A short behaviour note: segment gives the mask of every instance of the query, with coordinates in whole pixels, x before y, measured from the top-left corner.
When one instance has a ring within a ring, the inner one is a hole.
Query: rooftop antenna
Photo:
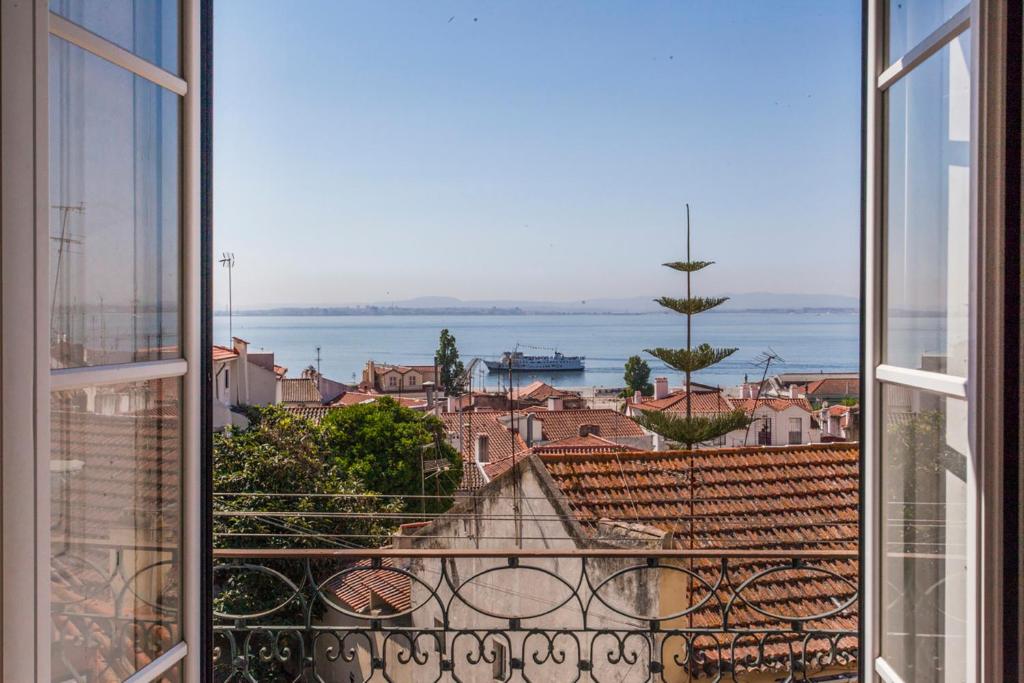
[[[233,347],[233,304],[232,281],[232,273],[235,262],[235,255],[231,252],[223,252],[219,263],[228,270],[229,290],[229,338],[230,336],[229,347]]]
[[[769,346],[768,350],[761,353],[753,360],[752,364],[757,367],[764,366],[762,378],[758,388],[750,414],[751,422],[748,423],[744,439],[744,446],[746,446],[749,438],[749,430],[759,401],[761,396],[770,366],[774,362],[784,362],[786,361]]]
[[[322,393],[321,384],[321,346],[317,345],[316,348],[316,362],[317,382],[317,386],[318,392]]]
[[[52,207],[60,211],[60,235],[49,239],[58,243],[58,252],[55,273],[54,286],[50,318],[51,336],[53,335],[54,321],[56,310],[56,301],[61,281],[62,269],[65,251],[73,244],[78,245],[82,244],[81,239],[74,237],[68,233],[68,223],[72,213],[82,214],[85,210],[84,204],[80,203],[76,205],[57,204]],[[64,333],[68,334],[69,330],[65,328]],[[71,302],[66,301],[66,306]]]

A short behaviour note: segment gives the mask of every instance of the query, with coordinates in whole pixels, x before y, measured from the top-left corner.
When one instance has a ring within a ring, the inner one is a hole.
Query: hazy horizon
[[[235,252],[234,301],[236,309],[291,305],[338,306],[440,295],[463,299],[557,301],[681,294],[682,276],[659,265],[684,256],[685,202],[692,204],[694,258],[718,262],[694,278],[694,293],[770,292],[856,296],[859,262],[860,7],[857,2],[558,3],[392,2],[216,3],[214,155],[215,250]],[[225,271],[216,267],[216,307],[228,304]]]

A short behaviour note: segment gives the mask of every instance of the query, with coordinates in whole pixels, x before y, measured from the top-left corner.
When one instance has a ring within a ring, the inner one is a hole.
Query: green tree
[[[716,364],[735,353],[736,348],[717,348],[705,343],[694,348],[692,337],[692,320],[694,316],[712,309],[727,301],[728,297],[698,297],[692,295],[691,282],[693,274],[713,264],[711,261],[699,261],[691,259],[690,216],[689,207],[687,203],[686,260],[666,263],[662,265],[686,275],[686,294],[684,298],[662,297],[655,300],[659,305],[686,317],[686,348],[665,348],[661,347],[644,350],[685,375],[686,402],[684,415],[655,411],[644,412],[635,421],[671,441],[682,444],[688,448],[716,438],[734,430],[746,427],[751,422],[742,410],[729,411],[714,415],[702,416],[693,416],[691,382],[692,374]]]
[[[446,396],[459,396],[463,390],[464,365],[460,359],[455,338],[446,327],[440,331],[439,346],[435,354],[435,364],[439,373],[439,382]]]
[[[653,385],[649,382],[651,371],[649,364],[638,355],[634,355],[627,359],[624,368],[624,378],[626,385],[624,395],[631,396],[638,391],[645,396],[649,396],[653,394]]]
[[[333,464],[318,426],[277,406],[248,408],[249,427],[213,435],[213,489],[220,494],[238,493],[247,495],[220,495],[215,500],[214,547],[254,549],[283,548],[380,547],[390,536],[396,526],[390,513],[401,512],[402,504],[368,492],[361,482]],[[298,586],[306,581],[306,564],[288,559],[264,559],[254,561],[261,569],[221,567],[215,574],[214,610],[221,613],[249,615],[267,611],[268,616],[251,618],[248,624],[302,623],[309,615],[300,600],[288,600],[287,580]],[[250,672],[260,681],[295,681],[300,668],[293,659],[253,658]],[[252,653],[264,647],[296,648],[300,646],[293,633],[282,633],[277,639],[257,629],[252,637]],[[312,560],[309,567],[318,582],[338,572],[344,565],[332,559]],[[214,665],[218,676],[229,676],[232,663],[220,659]],[[318,603],[307,607],[314,617],[322,613],[324,606]],[[262,512],[287,514],[256,515]]]
[[[366,489],[364,483],[333,463],[320,427],[277,406],[251,407],[247,412],[251,425],[243,430],[230,430],[214,436],[213,449],[214,461],[213,484],[218,493],[243,493],[239,496],[217,496],[217,509],[219,513],[242,512],[336,513],[337,517],[312,517],[291,521],[286,518],[218,515],[215,519],[215,547],[273,548],[278,547],[320,547],[336,545],[330,538],[346,534],[369,547],[379,546],[395,528],[376,514],[401,509],[400,504],[377,497]]]
[[[461,481],[462,463],[460,455],[444,438],[443,425],[437,418],[410,410],[389,397],[382,397],[376,401],[348,406],[331,412],[322,419],[321,428],[333,465],[364,483],[370,489],[387,495],[416,496],[423,492],[433,496],[426,507],[430,511],[444,511],[449,505],[449,498]],[[422,476],[424,464],[439,460],[446,461],[446,469],[428,471],[426,484]],[[421,506],[407,505],[407,509],[416,509]]]

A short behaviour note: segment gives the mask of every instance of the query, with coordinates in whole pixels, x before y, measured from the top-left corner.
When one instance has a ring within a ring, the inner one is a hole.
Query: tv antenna
[[[60,211],[60,236],[50,236],[50,239],[58,244],[57,262],[55,268],[54,288],[52,297],[50,318],[51,336],[53,335],[54,323],[54,318],[56,311],[56,302],[61,281],[62,269],[65,253],[70,251],[70,245],[82,245],[82,240],[70,234],[68,228],[71,213],[83,214],[85,210],[84,204],[80,203],[76,205],[59,204],[52,207]],[[65,306],[69,306],[70,302],[65,300]],[[69,333],[66,328],[63,333]],[[65,278],[65,286],[68,283]]]
[[[750,413],[751,422],[748,424],[744,439],[744,447],[748,442],[750,425],[752,424],[753,418],[764,387],[769,369],[773,362],[784,363],[784,359],[770,347],[769,346],[768,350],[761,353],[751,362],[756,367],[764,367],[762,377]]]
[[[229,290],[229,338],[230,336],[229,347],[233,347],[233,304],[232,281],[232,273],[235,262],[235,255],[231,252],[223,252],[219,263],[228,270]]]

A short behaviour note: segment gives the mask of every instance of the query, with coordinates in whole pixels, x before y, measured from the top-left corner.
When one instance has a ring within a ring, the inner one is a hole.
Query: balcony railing
[[[215,550],[215,667],[218,680],[405,681],[639,681],[854,680],[857,664],[856,553],[852,551],[584,550],[230,550]]]

